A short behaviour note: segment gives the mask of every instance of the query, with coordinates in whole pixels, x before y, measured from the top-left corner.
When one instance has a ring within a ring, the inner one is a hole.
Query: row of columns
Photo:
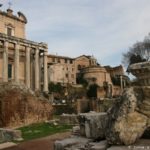
[[[31,49],[30,47],[26,47],[26,52],[25,67],[26,65],[25,72],[25,83],[28,88],[30,88],[31,83],[30,82],[31,75],[30,70],[30,64],[31,62],[30,57]],[[3,60],[3,82],[8,82],[8,41],[5,41],[4,43]],[[17,43],[15,43],[15,47],[14,64],[14,79],[15,83],[19,83],[19,55],[20,57],[19,50],[19,46],[21,46]],[[40,75],[39,60],[39,53],[40,51],[38,47],[35,50],[35,90],[39,90],[40,88],[40,80],[39,73]],[[47,77],[48,79],[47,72],[47,53],[48,52],[44,51],[44,60],[43,64],[44,70],[44,84],[43,91],[47,92],[48,90],[48,82]]]

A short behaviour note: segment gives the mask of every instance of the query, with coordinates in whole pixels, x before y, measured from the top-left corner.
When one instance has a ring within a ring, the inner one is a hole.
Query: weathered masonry
[[[8,9],[7,12],[4,12],[0,11],[0,82],[12,82],[16,84],[24,84],[29,88],[30,88],[35,91],[42,91],[46,92],[48,91],[47,62],[47,54],[48,48],[47,44],[43,43],[39,43],[31,41],[25,39],[25,25],[27,21],[26,17],[20,12],[18,12],[18,16],[16,16],[12,14],[12,10]]]

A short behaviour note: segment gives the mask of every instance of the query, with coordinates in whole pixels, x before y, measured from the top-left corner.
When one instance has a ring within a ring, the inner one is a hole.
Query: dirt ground
[[[5,149],[6,150],[54,150],[53,147],[54,141],[57,140],[63,139],[70,136],[71,133],[70,132],[66,132],[64,133],[60,133],[56,134],[46,137],[38,139],[25,142],[21,143],[15,147],[13,147]]]

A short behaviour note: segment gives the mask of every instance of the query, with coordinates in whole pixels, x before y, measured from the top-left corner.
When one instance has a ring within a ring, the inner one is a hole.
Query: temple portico
[[[13,82],[17,84],[23,83],[24,84],[29,88],[33,89],[31,90],[43,91],[47,92],[48,90],[47,75],[47,53],[48,47],[47,49],[47,44],[43,43],[38,43],[30,41],[25,39],[9,36],[2,33],[0,33],[0,61],[2,62],[0,65],[1,69],[0,76],[0,81],[3,82]]]

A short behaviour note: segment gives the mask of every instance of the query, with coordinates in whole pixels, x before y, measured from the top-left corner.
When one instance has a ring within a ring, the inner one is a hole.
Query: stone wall
[[[0,28],[1,26],[0,31],[1,33],[5,33],[6,35],[7,27],[12,28],[13,34],[12,32],[13,36],[14,36],[22,38],[25,38],[25,27],[26,21],[21,19],[19,16],[19,13],[18,16],[16,16],[12,13],[14,12],[12,10],[8,9],[7,12],[4,12],[0,11]],[[10,13],[11,11],[13,12],[11,13]]]
[[[0,86],[0,127],[16,127],[33,123],[44,121],[50,119],[52,114],[52,107],[47,100],[39,95],[37,96],[24,86],[18,85],[7,84],[3,84],[1,85]]]
[[[48,81],[51,82],[66,84],[70,83],[71,84],[76,84],[76,77],[75,62],[73,58],[66,57],[64,56],[53,55],[49,55],[47,56],[48,60],[48,67],[49,65],[48,72]]]
[[[107,112],[118,99],[112,99],[104,98],[103,100],[99,100],[98,98],[97,100],[79,99],[78,98],[77,103],[76,107],[78,115],[80,113],[86,113],[90,111],[99,112]]]
[[[77,102],[77,106],[76,104],[77,108],[77,113],[84,113],[89,111],[90,109],[90,107],[89,100],[85,99],[78,99]]]
[[[89,83],[93,83],[93,81],[93,79],[96,79],[96,81],[94,81],[95,82],[101,87],[101,85],[102,87],[104,82],[109,82],[107,83],[112,85],[112,83],[110,75],[106,70],[104,67],[98,66],[91,66],[93,67],[88,67],[83,69],[82,71],[84,75],[84,79],[86,79]]]

